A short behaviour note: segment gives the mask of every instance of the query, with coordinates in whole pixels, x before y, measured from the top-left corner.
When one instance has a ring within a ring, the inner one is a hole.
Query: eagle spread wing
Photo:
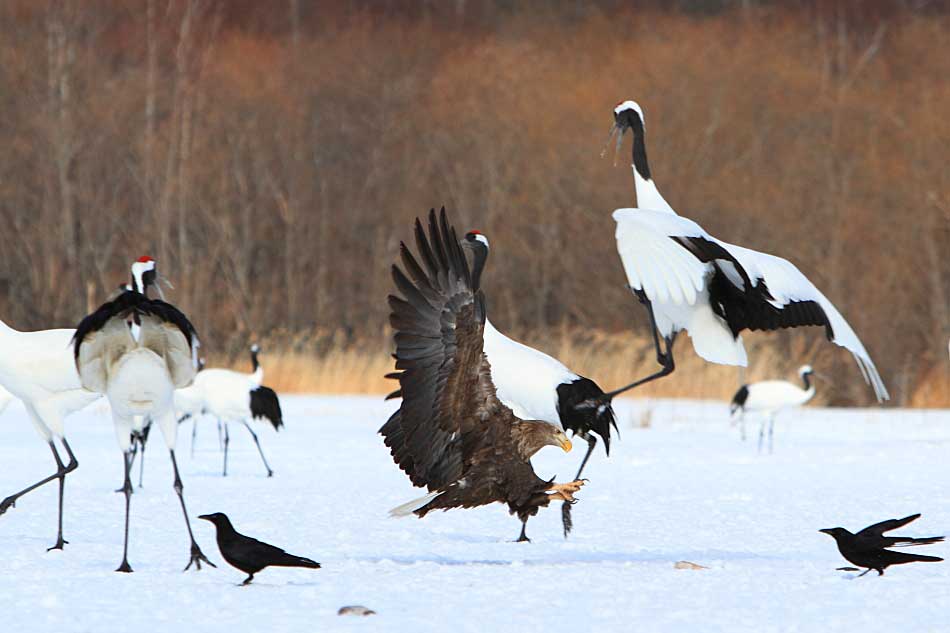
[[[429,213],[428,237],[420,221],[416,221],[417,260],[405,244],[400,245],[403,268],[392,266],[393,279],[402,297],[390,295],[391,324],[395,332],[397,377],[400,383],[401,407],[380,430],[398,465],[407,473],[414,484],[436,490],[461,479],[467,461],[478,447],[482,436],[491,432],[490,415],[498,411],[513,416],[496,398],[490,379],[490,369],[483,354],[484,317],[468,264],[453,227],[449,226],[443,208],[437,221],[434,210]]]

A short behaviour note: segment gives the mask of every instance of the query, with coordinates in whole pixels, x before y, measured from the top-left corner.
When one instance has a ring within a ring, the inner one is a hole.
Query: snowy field
[[[527,525],[531,544],[513,544],[520,525],[501,505],[402,519],[389,519],[387,509],[421,494],[394,465],[376,432],[394,406],[377,398],[284,397],[285,431],[257,428],[276,476],[268,480],[246,430],[232,426],[230,476],[223,478],[214,421],[200,423],[195,457],[189,457],[190,422],[181,427],[178,450],[188,507],[199,544],[219,568],[185,573],[187,539],[163,442],[156,429],[146,456],[145,487],[132,497],[131,575],[113,573],[121,558],[124,497],[111,491],[121,485],[121,458],[103,400],[67,421],[68,436],[81,465],[66,481],[65,552],[45,552],[55,539],[56,483],[30,494],[0,518],[0,632],[131,631],[532,631],[584,633],[591,631],[947,631],[950,563],[921,563],[892,568],[882,577],[834,571],[843,564],[832,539],[816,530],[840,525],[855,530],[879,520],[922,512],[924,516],[901,533],[922,536],[950,533],[950,411],[832,410],[814,408],[778,417],[774,455],[757,454],[752,423],[746,443],[730,428],[725,404],[680,401],[618,402],[621,434],[608,461],[599,447],[585,474],[591,479],[574,508],[575,530],[567,542],[561,536],[559,508],[544,510]],[[216,510],[229,514],[238,530],[323,563],[323,570],[267,568],[249,587],[236,586],[245,576],[221,561],[210,524],[193,518]],[[52,472],[53,460],[16,403],[0,419],[0,498]],[[570,455],[548,447],[534,460],[540,476],[570,480],[584,452],[581,441]],[[339,607],[356,604],[378,612],[367,618],[336,616]],[[707,567],[703,570],[679,570],[673,564],[684,559]],[[947,558],[950,547],[940,544],[919,550]]]

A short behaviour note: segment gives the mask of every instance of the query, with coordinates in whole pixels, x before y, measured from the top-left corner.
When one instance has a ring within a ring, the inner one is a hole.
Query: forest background
[[[644,107],[652,172],[670,204],[722,239],[784,256],[797,265],[837,305],[867,346],[899,406],[950,406],[950,168],[950,11],[947,3],[907,0],[713,1],[346,1],[334,2],[226,0],[3,0],[0,7],[0,317],[19,330],[72,326],[127,278],[129,262],[141,254],[153,255],[174,286],[165,295],[194,319],[210,364],[247,367],[246,345],[260,340],[269,383],[283,391],[384,393],[390,390],[389,269],[415,217],[444,204],[460,229],[479,228],[490,237],[493,252],[484,281],[493,321],[503,330],[555,355],[609,389],[655,369],[644,311],[628,291],[614,243],[612,209],[635,205],[628,141],[619,153],[604,145],[614,103],[632,97]],[[833,379],[820,400],[835,404],[867,404],[873,399],[848,353],[825,342],[820,329],[745,336],[751,364],[745,371],[703,363],[681,339],[676,373],[637,395],[728,398],[742,379],[789,376],[806,361]]]

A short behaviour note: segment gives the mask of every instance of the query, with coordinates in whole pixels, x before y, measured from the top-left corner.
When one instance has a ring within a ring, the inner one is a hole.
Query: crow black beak
[[[831,529],[820,529],[819,532],[834,536],[833,535],[833,530]]]
[[[206,515],[202,515],[198,516],[199,519],[208,520],[206,521],[213,522],[212,516],[207,514]]]

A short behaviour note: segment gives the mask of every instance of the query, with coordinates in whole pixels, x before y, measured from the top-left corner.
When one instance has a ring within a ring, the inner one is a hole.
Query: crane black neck
[[[258,349],[252,349],[251,352],[252,371],[257,371],[259,367],[258,353]]]
[[[810,380],[811,372],[806,372],[801,375],[802,382],[803,380],[804,387],[806,391],[811,388],[811,384]]]
[[[481,242],[475,241],[471,246],[473,253],[472,286],[474,290],[480,289],[480,279],[484,268],[486,264],[489,251],[488,247]]]
[[[633,135],[632,159],[634,168],[641,177],[645,180],[651,180],[651,176],[647,158],[645,142],[645,130],[642,120],[638,117],[630,117],[633,119],[630,125]]]

